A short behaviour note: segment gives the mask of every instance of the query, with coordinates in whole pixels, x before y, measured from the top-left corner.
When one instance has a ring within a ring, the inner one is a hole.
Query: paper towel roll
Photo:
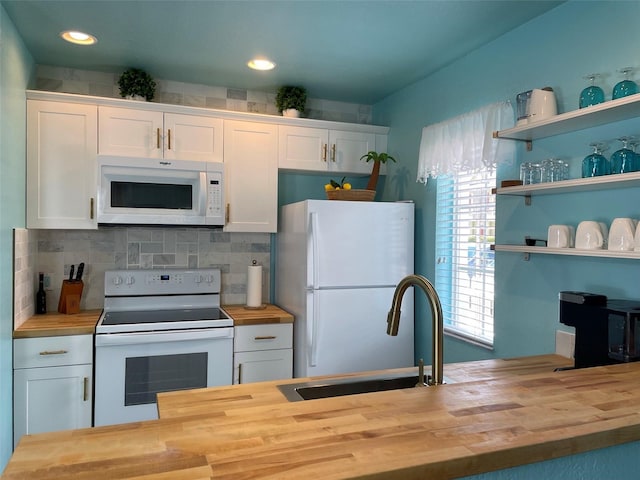
[[[258,265],[253,265],[248,267],[247,296],[247,307],[260,307],[262,303],[262,266]]]

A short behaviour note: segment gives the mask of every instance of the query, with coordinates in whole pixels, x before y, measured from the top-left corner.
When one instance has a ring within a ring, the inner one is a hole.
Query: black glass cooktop
[[[214,308],[191,309],[140,311],[114,311],[106,312],[103,319],[102,324],[106,326],[119,325],[157,323],[169,322],[194,321],[223,320],[229,318],[221,309],[213,307]]]

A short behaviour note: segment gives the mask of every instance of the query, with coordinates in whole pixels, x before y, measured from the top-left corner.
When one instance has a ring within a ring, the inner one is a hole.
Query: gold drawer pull
[[[159,149],[160,149],[160,128],[157,128],[156,143],[156,148]]]
[[[331,158],[332,162],[336,162],[336,144],[333,144],[332,147],[332,151]]]
[[[327,159],[327,144],[324,144],[322,148],[322,159],[325,163]]]
[[[168,129],[168,150],[171,150],[171,131],[172,130]]]
[[[43,356],[50,355],[59,355],[68,353],[68,351],[66,350],[57,350],[53,351],[45,351],[39,352],[39,355]]]
[[[94,218],[94,197],[90,198],[90,219],[93,220]]]
[[[258,336],[254,337],[254,340],[258,341],[261,340],[273,340],[277,338],[277,336]]]

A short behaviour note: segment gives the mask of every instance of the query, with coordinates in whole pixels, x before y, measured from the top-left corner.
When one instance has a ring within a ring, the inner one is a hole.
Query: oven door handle
[[[126,333],[100,334],[95,336],[95,343],[96,347],[103,346],[111,346],[173,342],[190,340],[229,339],[234,338],[234,331],[233,327],[226,327],[222,328],[184,330],[178,331],[154,332],[136,332]]]

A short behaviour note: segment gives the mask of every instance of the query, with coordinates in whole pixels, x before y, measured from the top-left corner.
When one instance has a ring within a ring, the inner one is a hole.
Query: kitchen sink
[[[418,382],[418,374],[411,374],[403,373],[401,374],[389,374],[383,375],[352,378],[334,379],[278,385],[279,389],[289,401],[299,401],[374,392],[410,388],[415,387]],[[424,375],[424,382],[431,378],[429,375]],[[445,383],[451,383],[446,380]]]

